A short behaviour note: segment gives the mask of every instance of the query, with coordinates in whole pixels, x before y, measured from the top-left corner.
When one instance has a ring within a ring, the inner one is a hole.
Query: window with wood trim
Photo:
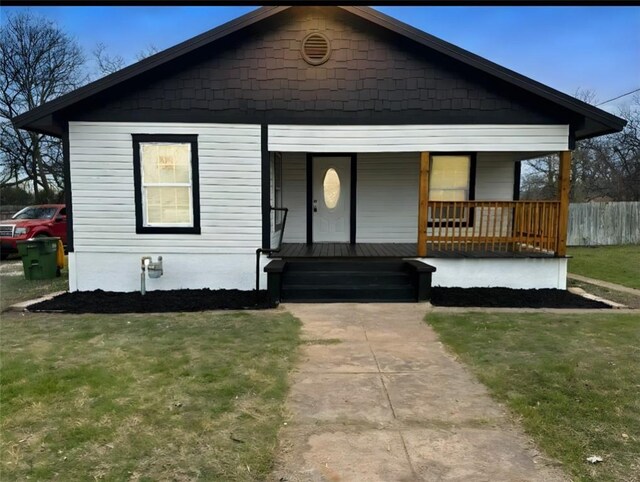
[[[199,234],[200,228],[197,135],[153,135],[133,135],[134,173],[136,212],[136,233]]]
[[[431,160],[429,182],[429,201],[443,201],[429,207],[428,224],[432,226],[444,223],[451,226],[471,226],[473,222],[473,211],[462,202],[474,199],[475,169],[475,160],[472,154],[433,154]]]

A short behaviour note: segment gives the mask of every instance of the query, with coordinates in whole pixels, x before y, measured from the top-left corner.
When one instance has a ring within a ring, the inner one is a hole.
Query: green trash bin
[[[17,243],[18,252],[22,258],[24,274],[26,279],[30,280],[53,279],[58,275],[57,256],[58,242],[60,238],[56,237],[38,237]]]

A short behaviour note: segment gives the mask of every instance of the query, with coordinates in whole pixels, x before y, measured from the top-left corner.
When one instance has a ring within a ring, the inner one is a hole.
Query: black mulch
[[[610,306],[600,302],[587,299],[581,296],[559,289],[520,289],[498,288],[446,288],[434,287],[431,294],[431,303],[436,306],[463,307],[491,307],[534,308],[611,308]]]
[[[69,313],[142,313],[175,312],[187,312],[213,310],[266,309],[275,307],[270,301],[267,290],[262,290],[257,293],[253,291],[229,290],[188,289],[165,291],[149,291],[143,296],[138,292],[121,293],[98,290],[89,292],[79,292],[67,293],[57,296],[50,300],[38,303],[29,307],[29,311],[59,311]]]

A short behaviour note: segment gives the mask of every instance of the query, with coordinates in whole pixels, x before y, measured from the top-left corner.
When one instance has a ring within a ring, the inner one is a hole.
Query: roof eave
[[[260,8],[158,53],[68,93],[11,119],[14,127],[34,130],[30,124],[43,117],[101,92],[110,87],[130,79],[203,46],[278,13],[291,7],[268,6]]]
[[[586,117],[594,122],[603,126],[603,130],[594,134],[588,133],[584,138],[622,130],[626,124],[625,120],[581,101],[454,45],[368,7],[353,7],[338,7],[359,17],[410,39],[418,43],[503,80],[571,111]],[[55,135],[56,130],[42,127],[42,119],[89,97],[150,70],[219,39],[278,13],[291,7],[262,7],[134,64],[13,118],[12,122],[16,127]]]
[[[615,132],[622,130],[626,124],[625,120],[596,107],[584,102],[507,68],[427,33],[369,7],[350,6],[342,8],[358,16],[413,40],[427,47],[438,51],[462,62],[508,82],[571,110],[591,118]]]

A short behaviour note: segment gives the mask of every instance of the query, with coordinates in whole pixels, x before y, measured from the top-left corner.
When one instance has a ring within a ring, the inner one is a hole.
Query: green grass
[[[623,481],[639,480],[640,464],[640,316],[633,314],[585,314],[567,315],[545,314],[490,314],[486,313],[442,314],[431,313],[426,319],[436,330],[444,342],[467,364],[497,399],[504,402],[520,417],[525,428],[548,454],[564,463],[567,470],[579,480]],[[601,455],[605,461],[595,466],[584,460],[591,455]]]
[[[287,388],[287,375],[299,344],[299,321],[286,313],[272,311],[219,314],[212,312],[158,315],[26,315],[14,313],[3,315],[1,330],[2,339],[1,442],[1,464],[3,480],[249,480],[263,480],[270,471]]]
[[[26,280],[23,274],[7,274],[7,272],[0,273],[0,311],[3,311],[13,304],[37,298],[58,291],[66,291],[68,288],[68,272],[66,268],[61,272],[61,276],[50,280]],[[22,273],[22,265],[16,262],[15,269],[12,265],[13,270],[18,270]],[[10,262],[2,262],[3,269],[8,269]]]
[[[627,245],[621,246],[583,247],[573,247],[568,249],[568,254],[574,257],[569,260],[568,268],[569,272],[585,276],[615,283],[634,288],[640,289],[640,245]]]

